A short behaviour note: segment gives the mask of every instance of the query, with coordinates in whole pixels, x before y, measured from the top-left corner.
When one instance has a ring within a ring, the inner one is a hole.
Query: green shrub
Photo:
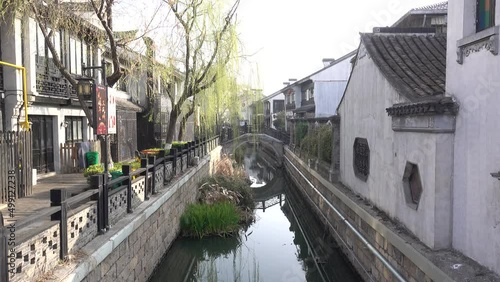
[[[273,122],[274,127],[279,130],[284,130],[285,128],[285,111],[282,111],[276,114],[276,118]]]
[[[85,169],[84,172],[84,177],[89,177],[96,174],[103,173],[104,171],[104,167],[100,164],[95,164],[97,165],[92,165]]]
[[[238,209],[234,204],[227,202],[223,202],[221,203],[217,203],[213,205],[203,204],[193,204],[189,206],[181,217],[181,229],[185,236],[201,238],[205,236],[214,235],[224,236],[229,235],[235,232],[239,229],[239,222],[240,218]]]
[[[308,125],[306,122],[300,121],[302,122],[297,123],[295,127],[296,137],[296,144],[300,146],[303,140],[306,136],[308,132]]]
[[[300,142],[300,147],[301,151],[305,153],[308,157],[313,158],[317,157],[318,153],[318,140],[317,135],[315,131],[314,131],[310,134],[309,134],[303,138],[301,144]]]
[[[327,124],[320,126],[319,133],[319,146],[321,154],[321,160],[327,162],[327,163],[331,163],[332,154],[332,150],[333,134],[332,126],[328,124]]]

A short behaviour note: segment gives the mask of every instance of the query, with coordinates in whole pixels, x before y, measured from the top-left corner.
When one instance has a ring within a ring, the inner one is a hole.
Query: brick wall
[[[407,281],[452,281],[449,277],[411,247],[404,244],[404,238],[397,238],[397,234],[384,227],[377,217],[372,217],[360,206],[369,204],[360,199],[356,201],[340,194],[340,190],[334,191],[333,185],[310,168],[290,151],[286,150],[286,156],[330,203],[363,235],[370,244],[376,248]],[[325,201],[303,178],[289,163],[285,162],[287,172],[305,198],[324,225],[328,227],[344,253],[363,278],[367,281],[398,281],[388,269],[363,243],[347,226]]]

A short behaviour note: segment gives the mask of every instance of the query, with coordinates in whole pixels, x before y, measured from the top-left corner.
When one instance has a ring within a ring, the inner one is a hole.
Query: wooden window
[[[83,61],[82,60],[82,43],[79,39],[75,40],[75,61],[76,65],[75,68],[76,74],[81,74],[81,65]]]
[[[76,41],[72,38],[70,36],[69,45],[70,45],[69,50],[69,59],[70,57],[69,63],[70,67],[69,68],[71,73],[74,74],[75,74],[77,70],[76,67]]]
[[[488,28],[491,27],[495,26],[495,5],[496,0],[476,0],[476,31],[478,32]]]
[[[367,181],[370,169],[370,151],[367,139],[359,137],[355,139],[353,147],[353,167],[355,175],[360,179],[364,181]]]
[[[38,25],[37,34],[36,32],[37,50],[37,55],[41,57],[46,57],[45,48],[45,39],[43,34],[39,26]]]
[[[83,142],[83,117],[79,117],[67,116],[66,118],[65,116],[66,136],[66,143],[70,143]]]

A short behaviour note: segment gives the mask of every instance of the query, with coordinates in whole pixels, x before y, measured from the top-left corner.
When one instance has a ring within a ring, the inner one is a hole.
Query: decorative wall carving
[[[367,181],[370,169],[370,151],[367,139],[359,137],[355,139],[353,147],[353,167],[355,175],[363,181]]]
[[[494,55],[498,55],[499,47],[499,28],[500,27],[496,26],[491,28],[475,34],[471,36],[458,41],[457,54],[457,63],[463,64],[464,57],[467,57],[472,54],[484,50],[491,52]]]

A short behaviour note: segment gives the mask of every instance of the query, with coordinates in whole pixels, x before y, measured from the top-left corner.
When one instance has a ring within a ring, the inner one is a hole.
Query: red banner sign
[[[103,135],[108,134],[108,102],[106,88],[105,86],[100,86],[96,86],[96,92],[94,98],[93,104],[94,114],[94,128],[97,135]]]

